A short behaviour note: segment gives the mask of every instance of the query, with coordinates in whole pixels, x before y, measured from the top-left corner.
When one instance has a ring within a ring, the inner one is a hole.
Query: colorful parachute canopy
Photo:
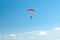
[[[28,9],[28,11],[35,12],[35,10],[33,9]]]

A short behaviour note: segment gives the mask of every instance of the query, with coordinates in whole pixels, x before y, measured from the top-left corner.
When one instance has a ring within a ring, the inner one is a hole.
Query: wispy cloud
[[[11,37],[16,37],[16,35],[14,34],[10,34]]]
[[[17,40],[15,39],[22,40],[30,40],[31,38],[31,40],[39,38],[37,39],[43,39],[49,37],[49,39],[52,35],[55,39],[56,37],[57,32],[53,31],[54,30],[59,30],[60,30],[60,28],[53,28],[53,29],[52,31],[46,30],[47,31],[43,30],[36,31],[26,32],[14,34],[13,33],[6,36],[4,34],[5,38],[11,39],[14,40],[12,39]],[[60,32],[58,31],[58,33],[57,37],[60,37],[60,34],[59,36]],[[59,40],[58,38],[57,40]],[[47,35],[48,35],[48,36],[47,37]],[[1,39],[1,38],[0,37],[0,39]]]
[[[41,31],[37,34],[40,35],[46,35],[48,33],[45,31]]]
[[[60,30],[60,28],[53,28],[53,30]]]
[[[14,34],[10,34],[10,36],[11,38],[16,39],[16,35]]]

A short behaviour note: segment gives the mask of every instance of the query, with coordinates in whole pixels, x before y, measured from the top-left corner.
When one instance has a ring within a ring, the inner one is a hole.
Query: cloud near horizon
[[[53,38],[59,39],[57,38],[56,37],[57,32],[52,31],[54,30],[60,30],[60,28],[53,28],[53,30],[51,31],[47,30],[48,31],[41,31],[43,30],[37,31],[25,32],[21,33],[13,34],[6,35],[8,36],[4,35],[4,36],[7,40],[7,38],[10,39],[14,40],[12,39],[17,40],[15,39],[22,40],[26,40],[31,39],[31,40],[35,39],[33,40],[37,39],[37,38],[42,40],[42,39],[50,37],[50,39],[52,35]],[[58,33],[57,37],[60,37],[60,34],[59,36],[60,32],[58,31]],[[2,36],[0,38],[1,39],[2,39],[4,38],[1,38]],[[47,37],[47,35],[48,35],[48,36]],[[51,40],[52,40],[52,39],[51,38]]]
[[[53,30],[60,30],[60,28],[53,28]]]
[[[45,31],[40,31],[38,35],[46,35],[48,33]]]
[[[10,34],[11,37],[16,37],[16,35],[14,34]]]

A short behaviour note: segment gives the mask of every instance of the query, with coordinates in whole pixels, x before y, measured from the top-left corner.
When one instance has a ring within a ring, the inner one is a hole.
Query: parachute
[[[36,11],[33,9],[29,9],[26,11],[34,13]],[[32,19],[32,16],[30,16],[30,19]]]
[[[26,11],[35,12],[35,10],[33,9],[29,9]]]

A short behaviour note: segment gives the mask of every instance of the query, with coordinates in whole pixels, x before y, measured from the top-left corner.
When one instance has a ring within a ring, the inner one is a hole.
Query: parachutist
[[[36,11],[33,9],[27,9],[28,12],[30,12],[34,13]],[[32,16],[30,16],[30,19],[32,19]]]
[[[32,19],[32,16],[30,16],[30,19]]]

